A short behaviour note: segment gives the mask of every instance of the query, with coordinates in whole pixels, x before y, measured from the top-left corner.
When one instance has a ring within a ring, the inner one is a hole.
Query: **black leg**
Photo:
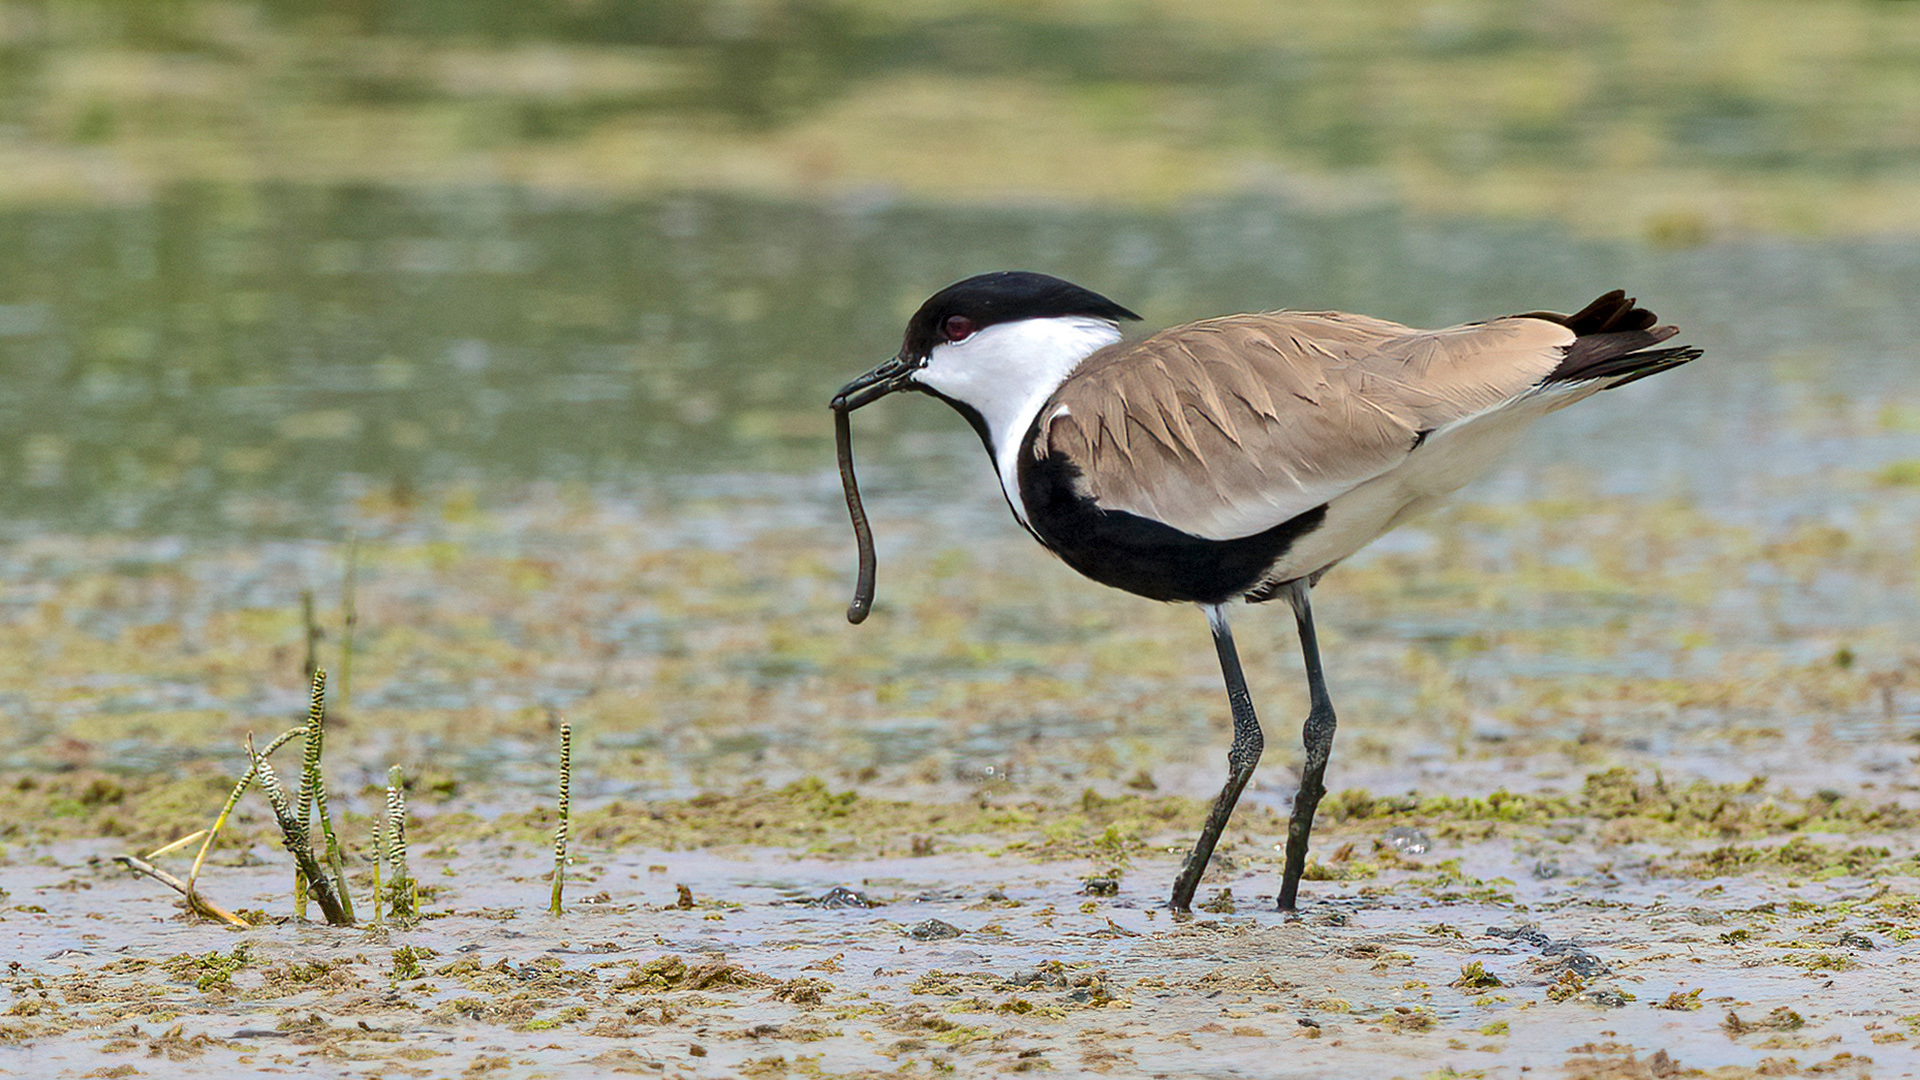
[[[1213,804],[1194,847],[1176,879],[1170,906],[1177,912],[1189,912],[1194,894],[1240,795],[1251,778],[1264,748],[1264,738],[1249,695],[1223,605],[1206,605],[1206,611],[1221,665],[1233,718],[1234,736],[1228,759],[1230,771],[1228,781]]]
[[[1336,727],[1336,719],[1324,681],[1308,595],[1311,585],[1306,580],[1297,580],[1286,585],[1286,595],[1294,610],[1309,686],[1311,706],[1302,731],[1306,757],[1300,785],[1293,806],[1286,851],[1282,885],[1278,903],[1279,911],[1295,910],[1298,887],[1304,867],[1313,819],[1319,802],[1324,794],[1324,775],[1329,759]]]

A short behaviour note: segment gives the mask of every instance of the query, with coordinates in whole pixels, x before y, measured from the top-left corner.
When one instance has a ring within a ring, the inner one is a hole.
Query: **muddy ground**
[[[1677,498],[1602,496],[1563,476],[1521,501],[1458,507],[1342,568],[1315,593],[1342,727],[1300,918],[1272,911],[1301,703],[1289,619],[1251,608],[1237,622],[1270,750],[1188,919],[1164,911],[1165,892],[1225,756],[1226,714],[1199,616],[1095,589],[1004,533],[962,544],[938,512],[882,499],[881,605],[867,626],[843,624],[848,547],[827,485],[810,501],[644,506],[552,490],[503,509],[360,505],[352,685],[340,687],[343,545],[48,539],[12,544],[0,558],[3,741],[0,1072],[53,1077],[212,1074],[830,1076],[1047,1071],[1132,1076],[1900,1076],[1920,1073],[1912,936],[1920,925],[1920,785],[1916,785],[1915,487],[1888,472],[1820,479],[1860,496],[1846,515],[1752,514]],[[257,924],[242,931],[191,918],[165,889],[112,863],[207,825],[241,767],[240,739],[288,728],[303,712],[301,591],[314,590],[336,697],[328,769],[363,925],[337,929],[292,920],[291,871],[257,794],[246,799],[201,881],[208,896]],[[408,773],[421,918],[366,925],[371,819],[388,763]],[[563,917],[547,915],[556,723],[575,725],[573,862]]]

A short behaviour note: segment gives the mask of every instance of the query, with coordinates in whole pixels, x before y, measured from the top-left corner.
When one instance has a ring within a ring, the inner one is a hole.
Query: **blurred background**
[[[1673,757],[1675,732],[1699,729],[1698,772],[1808,759],[1800,731],[1880,749],[1909,722],[1920,419],[1920,5],[1892,0],[1294,2],[1133,0],[387,0],[0,0],[0,522],[10,763],[153,763],[231,751],[238,732],[299,709],[300,593],[311,591],[338,650],[349,536],[357,537],[359,654],[350,700],[373,752],[509,769],[562,709],[604,747],[602,783],[671,792],[746,773],[971,784],[1041,776],[1206,788],[1225,732],[1198,617],[1104,592],[1052,564],[1010,525],[971,431],[936,403],[895,400],[859,415],[859,445],[881,539],[880,615],[857,631],[838,622],[852,572],[824,402],[833,388],[895,350],[904,318],[929,293],[963,275],[1015,266],[1063,275],[1144,313],[1150,327],[1239,309],[1339,307],[1427,326],[1584,302],[1623,285],[1708,351],[1707,360],[1558,416],[1456,510],[1387,543],[1322,590],[1360,755],[1409,787],[1409,758],[1488,761],[1522,748],[1564,761]],[[1278,619],[1249,645],[1277,716],[1292,711],[1290,644]]]

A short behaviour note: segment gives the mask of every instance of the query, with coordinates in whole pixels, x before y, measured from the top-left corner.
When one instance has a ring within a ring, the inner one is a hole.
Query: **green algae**
[[[626,976],[611,985],[615,991],[662,992],[701,992],[760,989],[778,985],[778,980],[716,958],[709,958],[690,964],[681,956],[668,956],[649,961],[629,963]]]
[[[208,768],[181,777],[162,773],[117,773],[89,768],[62,773],[16,772],[0,775],[0,840],[21,843],[88,837],[121,837],[132,847],[144,849],[166,843],[202,828],[223,797],[232,780]],[[274,836],[264,818],[254,822],[249,839]]]
[[[182,955],[170,959],[162,965],[175,979],[191,980],[196,988],[204,992],[232,989],[232,976],[250,963],[249,946],[243,942],[227,953],[211,952],[200,956]]]
[[[947,840],[1048,858],[1104,857],[1113,862],[1152,848],[1151,837],[1196,819],[1200,806],[1195,800],[1130,794],[1109,798],[1088,791],[1067,811],[1034,800],[1008,805],[985,801],[939,804],[863,796],[853,790],[835,792],[820,778],[808,777],[774,789],[752,780],[735,792],[710,792],[684,799],[631,803],[623,800],[573,815],[573,834],[581,845],[650,847],[670,851],[750,846],[789,847],[814,855],[850,857],[892,852],[915,853],[915,841],[936,833]],[[528,839],[550,834],[555,816],[541,808],[488,821],[473,815],[439,815],[423,819],[418,834],[439,844],[474,838]]]
[[[1459,977],[1449,984],[1465,990],[1474,991],[1496,988],[1506,985],[1499,977],[1486,971],[1481,961],[1474,961],[1462,966]]]
[[[1411,823],[1449,835],[1494,836],[1501,826],[1540,826],[1573,818],[1600,822],[1604,839],[1617,842],[1747,839],[1809,833],[1906,831],[1920,824],[1920,809],[1821,792],[1806,797],[1775,790],[1761,777],[1736,785],[1697,780],[1672,786],[1656,774],[1650,781],[1623,767],[1587,775],[1579,793],[1496,791],[1483,796],[1379,796],[1363,790],[1341,791],[1324,801],[1321,812],[1339,823]],[[1706,858],[1706,865],[1763,858],[1744,848],[1727,847]],[[1804,842],[1782,855],[1766,857],[1783,866],[1811,857]],[[1862,849],[1855,861],[1876,851],[1885,859],[1886,849]]]
[[[1920,859],[1883,844],[1823,842],[1812,837],[1899,833],[1920,824],[1920,810],[1827,792],[1796,796],[1759,779],[1739,784],[1673,783],[1616,768],[1587,775],[1578,792],[1493,792],[1483,796],[1384,796],[1353,789],[1330,795],[1323,807],[1322,843],[1389,825],[1415,825],[1438,836],[1462,840],[1534,835],[1568,823],[1588,822],[1602,844],[1659,843],[1679,848],[1654,863],[1665,872],[1710,878],[1770,870],[1815,879],[1837,874],[1920,873]],[[1097,859],[1118,871],[1132,859],[1183,839],[1201,809],[1194,800],[1130,792],[1106,797],[1089,791],[1065,805],[1048,801],[928,803],[836,791],[817,777],[773,788],[752,781],[735,791],[640,803],[617,801],[574,815],[581,847],[644,847],[670,851],[781,847],[817,856],[852,858],[923,849],[932,835],[964,848],[1044,859]],[[75,836],[126,836],[125,821],[157,822],[134,832],[132,839],[155,842],[199,820],[226,782],[211,771],[197,778],[83,773],[8,778],[0,787],[15,840],[39,842]],[[1374,840],[1363,857],[1351,841],[1309,864],[1309,881],[1360,881],[1401,870],[1419,871],[1407,883],[1439,899],[1509,897],[1511,882],[1477,879],[1454,861],[1424,864]],[[551,836],[553,811],[545,807],[488,818],[465,812],[443,812],[419,818],[415,835],[447,855],[464,842],[537,841]],[[1271,811],[1250,807],[1236,819],[1239,828],[1273,836],[1283,825]],[[272,838],[270,823],[242,813],[234,826],[243,842]],[[364,820],[348,814],[342,827],[364,832]],[[1686,849],[1699,840],[1719,841],[1709,849]],[[1110,871],[1086,879],[1104,883],[1116,880]]]
[[[421,963],[438,955],[433,949],[420,946],[406,945],[393,950],[391,956],[391,977],[398,982],[426,978],[427,972]]]
[[[1705,852],[1669,860],[1669,865],[1677,872],[1701,877],[1735,875],[1755,869],[1768,869],[1786,871],[1816,880],[1829,876],[1879,873],[1920,874],[1920,853],[1895,860],[1890,848],[1870,845],[1848,846],[1816,843],[1803,836],[1794,836],[1782,845],[1724,845]]]
[[[1773,1031],[1778,1032],[1798,1030],[1806,1026],[1806,1019],[1799,1013],[1785,1005],[1776,1008],[1759,1020],[1742,1020],[1732,1009],[1726,1013],[1722,1025],[1728,1034],[1737,1036],[1760,1031]]]
[[[1704,1007],[1701,999],[1703,988],[1696,988],[1686,992],[1674,991],[1661,1001],[1655,1004],[1654,1007],[1670,1011],[1688,1012],[1698,1011]]]

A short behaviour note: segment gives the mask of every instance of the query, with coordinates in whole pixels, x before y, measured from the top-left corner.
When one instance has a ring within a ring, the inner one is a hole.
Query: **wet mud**
[[[432,888],[418,922],[342,930],[275,919],[245,932],[192,923],[154,888],[99,861],[112,844],[75,841],[14,851],[4,925],[11,952],[0,1064],[20,1076],[173,1075],[322,1068],[335,1075],[903,1075],[1053,1070],[1126,1076],[1516,1075],[1627,1076],[1900,1076],[1920,1063],[1910,935],[1920,907],[1914,832],[1870,837],[1891,852],[1859,873],[1768,869],[1720,876],[1637,845],[1597,845],[1557,823],[1405,854],[1370,823],[1337,823],[1322,842],[1335,850],[1297,919],[1272,911],[1278,822],[1265,820],[1208,880],[1201,912],[1179,919],[1160,906],[1177,859],[1154,844],[1134,855],[1043,859],[980,841],[952,854],[820,858],[789,848],[670,851],[623,848],[583,855],[569,909],[559,920],[542,911],[546,862],[535,847],[482,842],[416,860]],[[286,906],[287,871],[251,858],[210,874],[209,892],[261,913]]]
[[[1198,617],[1091,588],[1010,538],[978,538],[880,494],[883,574],[875,618],[857,629],[841,622],[850,565],[829,477],[807,501],[638,507],[548,493],[508,508],[360,506],[353,685],[336,680],[327,769],[361,925],[336,929],[292,920],[291,869],[259,796],[244,800],[199,880],[206,896],[254,924],[239,931],[189,917],[172,892],[115,864],[206,826],[244,764],[241,739],[283,730],[303,714],[301,592],[315,592],[321,660],[339,671],[342,546],[45,539],[14,544],[0,568],[6,714],[0,787],[0,1071],[29,1077],[223,1074],[857,1076],[1033,1071],[1124,1076],[1900,1076],[1920,1072],[1913,936],[1920,914],[1919,658],[1911,651],[1916,490],[1869,473],[1839,481],[1871,496],[1851,518],[1746,513],[1693,500],[1596,495],[1575,477],[1540,481],[1542,498],[1456,507],[1339,569],[1318,599],[1341,730],[1298,918],[1273,911],[1300,704],[1293,641],[1262,608],[1236,615],[1270,749],[1187,918],[1164,910],[1165,893],[1224,760],[1226,715]],[[390,763],[407,773],[419,919],[368,923],[371,835]],[[547,915],[558,722],[574,725],[572,845],[564,915]],[[156,860],[182,874],[191,851]]]

